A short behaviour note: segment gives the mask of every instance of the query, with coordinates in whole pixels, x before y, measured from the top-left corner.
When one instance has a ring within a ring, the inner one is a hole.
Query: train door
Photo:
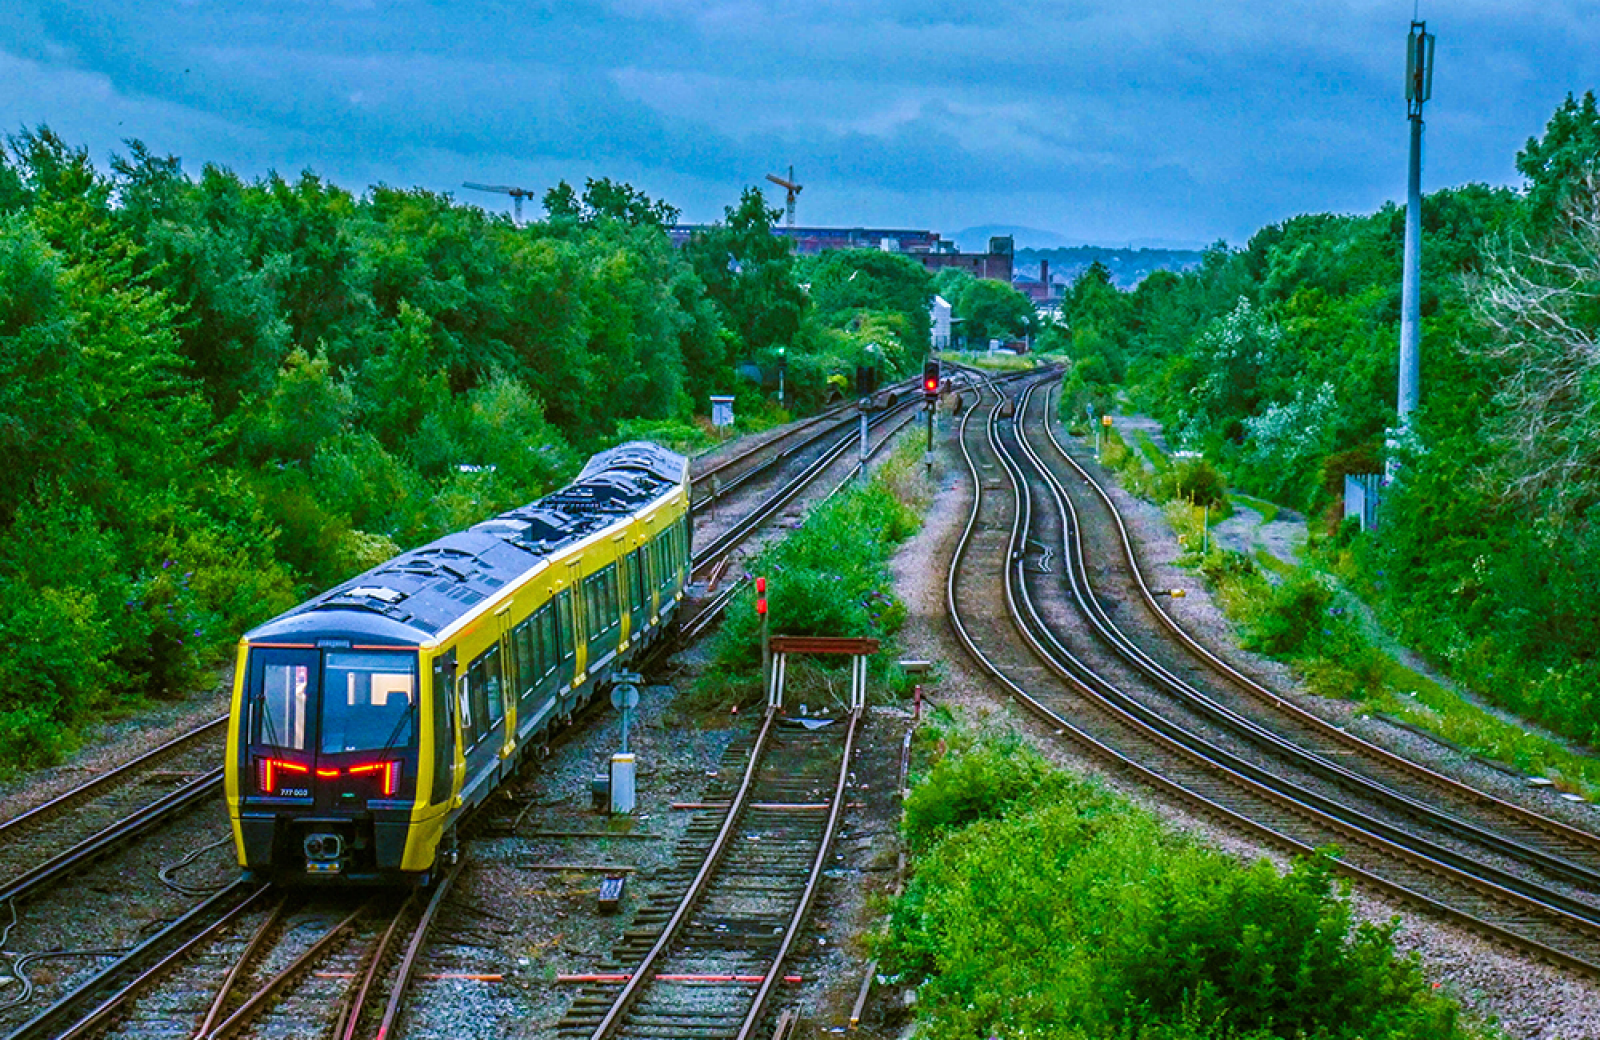
[[[447,805],[459,788],[459,777],[465,764],[458,752],[454,690],[455,686],[456,651],[452,650],[434,659],[431,688],[431,732],[429,736],[433,771],[429,799],[431,805]]]
[[[616,597],[620,624],[617,641],[619,651],[628,647],[638,627],[634,620],[630,597],[627,586],[626,547],[626,534],[615,536],[613,541],[614,561],[612,588],[618,592]]]
[[[495,614],[499,637],[499,657],[502,662],[498,701],[499,702],[501,758],[509,757],[515,751],[516,737],[516,724],[519,684],[519,664],[512,638],[512,603],[506,603]]]
[[[642,548],[624,556],[623,572],[624,597],[628,605],[627,615],[629,627],[628,634],[630,641],[647,627],[649,622],[649,604],[644,575]]]
[[[502,671],[502,657],[499,644],[495,643],[473,660],[458,679],[458,699],[466,767],[465,789],[468,797],[484,780],[489,771],[499,761],[501,744],[497,737],[504,718]]]
[[[583,591],[580,559],[568,562],[566,587],[563,591],[567,598],[566,612],[576,658],[574,664],[573,687],[577,687],[586,679],[588,666],[587,639],[584,622],[585,611],[581,599]],[[567,641],[563,638],[564,647]],[[580,600],[574,603],[575,598]]]

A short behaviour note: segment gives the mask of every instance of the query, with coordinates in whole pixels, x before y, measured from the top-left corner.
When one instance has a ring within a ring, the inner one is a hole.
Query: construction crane
[[[463,187],[473,190],[506,194],[510,195],[514,200],[514,221],[520,227],[522,223],[522,199],[534,197],[536,193],[531,190],[512,186],[498,185],[488,185],[471,182],[464,182]]]
[[[794,181],[794,167],[790,165],[787,180],[774,174],[768,174],[766,179],[786,190],[786,205],[787,225],[791,230],[795,225],[796,199],[803,186]]]

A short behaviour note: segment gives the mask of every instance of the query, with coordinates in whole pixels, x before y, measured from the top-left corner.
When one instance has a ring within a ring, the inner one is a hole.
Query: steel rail
[[[1127,695],[1067,650],[1049,625],[1040,618],[1022,573],[1019,545],[1025,544],[1029,526],[1025,521],[1019,541],[1015,542],[1008,576],[1032,622],[1033,631],[1024,633],[1032,642],[1045,644],[1046,663],[1061,677],[1141,729],[1162,735],[1187,757],[1226,774],[1245,778],[1253,785],[1292,802],[1302,815],[1313,815],[1321,825],[1331,827],[1394,856],[1397,852],[1428,871],[1446,874],[1498,897],[1558,916],[1568,926],[1600,937],[1600,909],[1397,828],[1367,813],[1317,793],[1246,760],[1189,731]],[[1073,572],[1074,593],[1081,605],[1083,597],[1078,587],[1084,575],[1080,541],[1077,570]],[[1014,467],[1025,500],[1031,495],[1019,464],[1006,453],[1004,462]],[[1001,453],[996,427],[990,427],[991,446]]]
[[[403,1007],[403,1001],[414,975],[418,958],[445,899],[461,872],[463,864],[456,864],[441,878],[417,926],[414,930],[392,986],[379,1027],[375,1034],[377,1040],[385,1040],[393,1031]]]
[[[1148,609],[1185,649],[1226,680],[1236,683],[1261,702],[1267,703],[1317,731],[1320,735],[1461,797],[1493,806],[1496,810],[1566,840],[1600,851],[1600,835],[1500,798],[1366,740],[1335,725],[1279,695],[1249,675],[1229,664],[1190,634],[1159,605],[1144,576],[1134,546],[1121,515],[1102,484],[1061,446],[1048,419],[1044,427],[1055,452],[1089,485],[1111,513],[1130,572]]]
[[[1212,817],[1259,836],[1278,847],[1303,855],[1316,851],[1312,846],[1195,791],[1100,741],[1059,712],[1024,690],[978,645],[963,620],[956,586],[982,508],[983,484],[965,435],[975,408],[968,413],[961,426],[961,447],[974,487],[973,505],[947,574],[946,590],[947,612],[954,635],[981,670],[996,680],[1019,704],[1094,755],[1108,761]],[[1340,858],[1334,860],[1335,868],[1348,877],[1562,965],[1593,974],[1600,973],[1599,965],[1488,921]],[[1013,520],[1010,544],[1014,556],[1023,513],[1023,490],[1011,466],[1005,466],[1018,506]],[[1048,667],[1048,657],[1013,609],[1012,620],[1024,640]],[[1301,807],[1274,792],[1263,788],[1255,793],[1298,813]],[[1007,563],[1005,586],[1007,602],[1015,606],[1012,560]],[[1245,777],[1223,777],[1248,791],[1260,787]],[[999,402],[990,410],[989,425],[998,422]],[[1148,735],[1164,746],[1171,743],[1160,733]],[[1065,681],[1083,693],[1092,693],[1068,677]]]
[[[183,745],[198,740],[227,723],[228,716],[224,715],[176,737],[143,753],[131,760],[0,824],[0,841],[12,840],[10,832],[81,800],[96,795],[107,787],[127,778],[131,774],[161,759],[181,750]]]
[[[108,828],[0,886],[0,903],[22,899],[44,886],[58,880],[76,869],[156,827],[168,817],[213,794],[222,786],[223,769],[219,767],[162,797]]]
[[[694,476],[690,483],[696,488],[734,466],[758,457],[815,425],[847,416],[831,428],[817,432],[775,454],[774,458],[743,473],[693,504],[692,511],[698,511],[699,507],[720,499],[757,475],[775,466],[783,457],[810,446],[847,425],[853,425],[854,416],[853,409],[859,406],[853,402],[841,402],[824,410],[778,437],[757,445]],[[892,385],[885,390],[891,396],[914,391],[918,380],[908,379]],[[885,406],[885,411],[898,407],[901,401]]]
[[[751,1040],[774,989],[783,977],[783,968],[808,916],[821,882],[846,801],[845,790],[850,773],[856,739],[862,712],[858,709],[851,712],[844,748],[826,825],[801,898],[792,915],[780,946],[752,1003],[738,1034],[736,1040]]]
[[[1430,805],[1338,763],[1334,763],[1224,706],[1156,661],[1120,629],[1102,607],[1089,582],[1080,517],[1063,487],[1028,441],[1019,418],[1016,435],[1019,446],[1050,491],[1064,520],[1062,552],[1067,561],[1070,590],[1080,610],[1098,637],[1136,671],[1204,717],[1267,752],[1290,761],[1307,772],[1384,803],[1391,808],[1456,835],[1591,888],[1600,889],[1600,872],[1495,832]],[[1264,774],[1258,767],[1209,743],[1205,752],[1209,757],[1225,756],[1231,769]],[[1335,812],[1356,811],[1303,789],[1299,797]],[[1135,712],[1148,713],[1149,725],[1172,725],[1154,712],[1135,702]],[[1429,855],[1448,860],[1459,855],[1431,843]],[[1378,822],[1377,829],[1391,829],[1390,840],[1411,841],[1412,837]],[[1499,883],[1515,888],[1514,876],[1506,874]],[[1094,674],[1072,657],[1076,665]],[[1600,912],[1588,906],[1589,914]]]
[[[608,1010],[591,1034],[591,1040],[606,1040],[616,1029],[655,971],[655,967],[675,941],[691,913],[698,904],[717,865],[726,853],[730,838],[747,802],[777,718],[777,708],[768,707],[739,787],[731,801],[728,811],[698,871],[655,943],[636,967]]]
[[[372,900],[359,907],[326,932],[289,964],[268,980],[229,1016],[202,1035],[209,1040],[224,1040],[237,1034],[293,981],[303,971],[318,960],[346,935],[376,901]]]
[[[207,899],[61,998],[10,1034],[9,1040],[72,1040],[98,1034],[120,1013],[124,1007],[190,953],[213,940],[216,935],[266,899],[270,886],[253,887],[241,881]]]

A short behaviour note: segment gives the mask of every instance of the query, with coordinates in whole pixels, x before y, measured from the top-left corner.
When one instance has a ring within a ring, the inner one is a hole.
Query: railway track
[[[977,426],[970,412],[960,439],[978,493],[946,585],[953,628],[975,659],[1017,699],[1083,748],[1207,813],[1298,853],[1337,844],[1341,871],[1565,966],[1600,973],[1600,913],[1592,903],[1591,868],[1578,846],[1530,846],[1475,823],[1456,820],[1400,793],[1311,761],[1251,723],[1227,717],[1175,692],[1184,679],[1153,664],[1136,642],[1119,637],[1088,581],[1078,523],[1060,489],[1018,436],[1016,420],[1002,422],[998,403]],[[1092,639],[1068,633],[1073,612],[1086,620]],[[1036,401],[1031,389],[1016,404],[1020,416]],[[1047,569],[1044,550],[1054,547],[1057,566]]]
[[[187,809],[203,799],[220,793],[221,769],[217,768],[226,720],[224,716],[169,741],[112,770],[92,778],[72,790],[0,824],[0,904],[19,902],[97,859],[139,838],[171,815]]]
[[[852,711],[839,726],[815,730],[781,724],[777,710],[769,709],[754,740],[729,750],[744,756],[745,766],[723,809],[701,810],[678,849],[683,871],[639,912],[611,964],[587,984],[561,1022],[559,1035],[575,1038],[649,1037],[750,1038],[761,1028],[772,994],[784,980],[784,971],[821,882],[842,812],[861,713]]]
[[[393,1031],[420,951],[458,874],[458,867],[429,892],[416,891],[407,896],[335,894],[311,895],[240,883],[209,899],[169,927],[134,948],[11,1034],[13,1040],[113,1037],[140,1040],[178,1036],[222,1039],[248,1035],[333,1036],[345,1040],[388,1035]]]

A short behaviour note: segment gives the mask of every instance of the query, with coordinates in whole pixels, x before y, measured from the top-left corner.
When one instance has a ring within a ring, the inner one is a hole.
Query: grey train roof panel
[[[335,637],[382,644],[416,644],[442,631],[507,584],[525,574],[551,554],[666,495],[689,478],[687,458],[648,442],[631,442],[598,454],[588,462],[574,483],[539,500],[397,556],[259,626],[245,636],[251,642],[291,641]]]

